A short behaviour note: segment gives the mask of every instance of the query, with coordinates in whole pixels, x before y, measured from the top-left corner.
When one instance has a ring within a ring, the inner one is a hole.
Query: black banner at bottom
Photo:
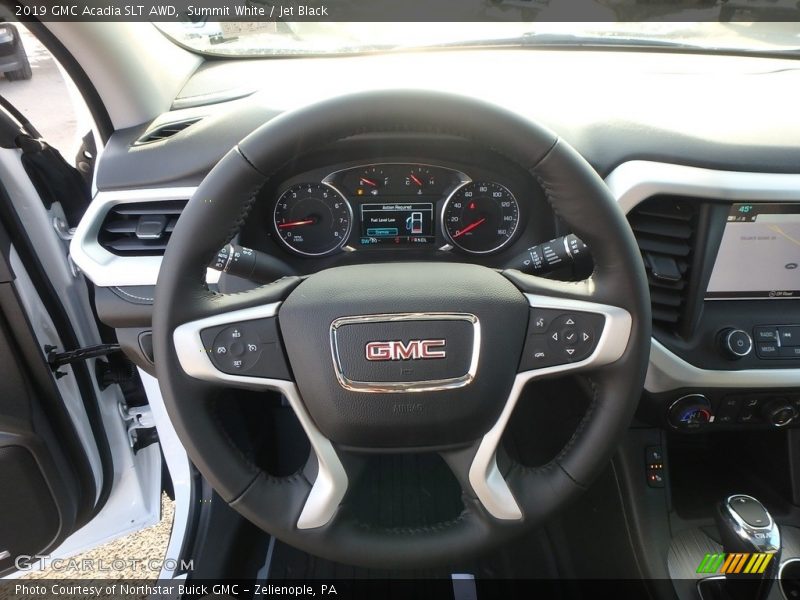
[[[674,582],[668,581],[613,580],[473,579],[467,575],[438,579],[351,579],[279,580],[264,582],[249,580],[190,580],[36,579],[0,580],[0,600],[110,600],[177,599],[194,600],[207,597],[223,597],[241,600],[326,598],[364,600],[452,599],[457,600],[532,599],[536,598],[551,599],[613,598],[619,600],[651,598],[656,586],[671,595]]]

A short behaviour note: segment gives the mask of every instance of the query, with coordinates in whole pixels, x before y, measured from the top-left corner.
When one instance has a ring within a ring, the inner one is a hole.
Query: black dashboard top
[[[794,172],[800,162],[800,140],[793,95],[785,92],[800,86],[800,71],[797,60],[685,54],[600,51],[542,51],[497,49],[419,54],[284,60],[219,61],[203,66],[187,83],[179,100],[246,84],[260,91],[236,100],[164,113],[157,121],[168,122],[201,115],[202,119],[168,141],[142,146],[131,145],[152,124],[146,123],[115,132],[101,158],[96,183],[99,190],[197,184],[220,157],[256,127],[284,111],[328,96],[355,90],[348,70],[370,70],[369,87],[396,88],[401,74],[424,59],[426,70],[416,69],[420,87],[466,94],[497,103],[552,128],[574,146],[603,177],[626,160],[643,159],[727,170],[766,172]],[[298,88],[290,82],[314,82]]]

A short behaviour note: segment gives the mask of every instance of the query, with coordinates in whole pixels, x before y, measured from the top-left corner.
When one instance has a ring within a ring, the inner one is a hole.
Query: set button
[[[218,368],[226,372],[229,368],[235,371],[245,370],[256,363],[260,354],[260,342],[255,332],[248,332],[244,326],[231,326],[222,330],[215,336],[212,348],[212,360]]]
[[[212,364],[220,371],[229,374],[290,380],[288,365],[279,338],[276,318],[269,317],[207,328],[202,330],[200,335]]]

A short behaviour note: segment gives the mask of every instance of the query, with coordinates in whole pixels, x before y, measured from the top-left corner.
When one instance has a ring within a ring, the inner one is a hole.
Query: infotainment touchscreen
[[[800,298],[800,205],[785,203],[732,204],[706,294],[706,299],[781,298]]]

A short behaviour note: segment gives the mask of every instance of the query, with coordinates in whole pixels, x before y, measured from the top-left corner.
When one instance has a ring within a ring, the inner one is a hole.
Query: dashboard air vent
[[[144,134],[134,142],[135,146],[147,144],[163,140],[169,138],[201,120],[201,118],[197,117],[171,123],[160,125]]]
[[[188,200],[169,200],[118,204],[113,206],[104,218],[98,237],[100,245],[113,254],[123,256],[142,256],[163,255],[178,218]]]
[[[696,222],[696,212],[693,204],[680,198],[660,196],[646,200],[629,213],[628,218],[641,252],[647,273],[651,297],[653,322],[672,330],[680,323],[686,298]]]

